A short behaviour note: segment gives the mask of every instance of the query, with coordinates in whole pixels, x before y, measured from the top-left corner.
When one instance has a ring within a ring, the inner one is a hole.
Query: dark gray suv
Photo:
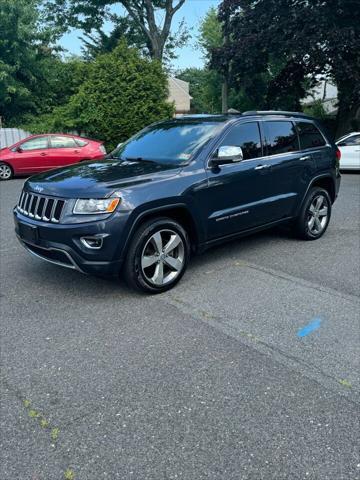
[[[122,271],[128,282],[136,288],[153,293],[162,292],[174,286],[184,274],[191,253],[200,252],[212,245],[282,223],[289,223],[301,238],[311,241],[320,238],[326,230],[331,216],[331,207],[337,196],[340,182],[339,166],[340,152],[316,120],[299,113],[254,111],[238,115],[213,115],[187,116],[154,124],[146,128],[120,146],[104,161],[86,162],[37,175],[27,180],[14,213],[17,237],[30,253],[50,262],[90,274],[117,275]]]

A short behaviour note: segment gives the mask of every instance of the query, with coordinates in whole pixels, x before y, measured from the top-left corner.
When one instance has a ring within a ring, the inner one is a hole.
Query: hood
[[[30,177],[25,184],[26,188],[41,194],[70,198],[99,198],[108,196],[115,190],[145,183],[156,182],[177,174],[180,172],[180,167],[175,165],[138,161],[123,161],[121,162],[111,159],[94,162],[84,162],[58,169],[51,170],[47,172]]]

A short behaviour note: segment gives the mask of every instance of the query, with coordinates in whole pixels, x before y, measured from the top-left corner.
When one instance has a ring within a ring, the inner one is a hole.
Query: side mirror
[[[211,163],[214,166],[218,166],[223,164],[227,164],[239,162],[243,160],[243,152],[241,146],[220,146],[215,157],[212,158]]]
[[[18,148],[17,146],[16,152],[21,153],[24,151],[22,149],[20,145]]]

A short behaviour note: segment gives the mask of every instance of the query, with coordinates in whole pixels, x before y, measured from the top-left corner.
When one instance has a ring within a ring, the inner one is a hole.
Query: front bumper
[[[122,262],[122,252],[124,233],[126,229],[127,215],[117,213],[105,220],[82,224],[52,224],[30,219],[14,209],[15,232],[19,241],[26,250],[33,255],[46,261],[87,274],[113,276],[119,273]],[[80,238],[89,236],[103,238],[101,249],[91,249],[86,247]]]

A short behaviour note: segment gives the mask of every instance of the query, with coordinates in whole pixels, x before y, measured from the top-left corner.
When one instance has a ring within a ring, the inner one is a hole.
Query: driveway
[[[120,282],[89,277],[32,258],[18,243],[13,232],[12,208],[17,200],[24,181],[16,180],[0,184],[1,320],[2,403],[0,423],[2,434],[0,477],[5,480],[98,480],[103,479],[166,480],[170,479],[255,480],[307,479],[351,480],[360,479],[359,436],[359,380],[360,175],[343,175],[339,199],[335,203],[330,227],[322,240],[305,242],[294,239],[284,230],[276,229],[224,245],[195,258],[182,281],[173,291],[157,296],[145,296],[131,292]]]

